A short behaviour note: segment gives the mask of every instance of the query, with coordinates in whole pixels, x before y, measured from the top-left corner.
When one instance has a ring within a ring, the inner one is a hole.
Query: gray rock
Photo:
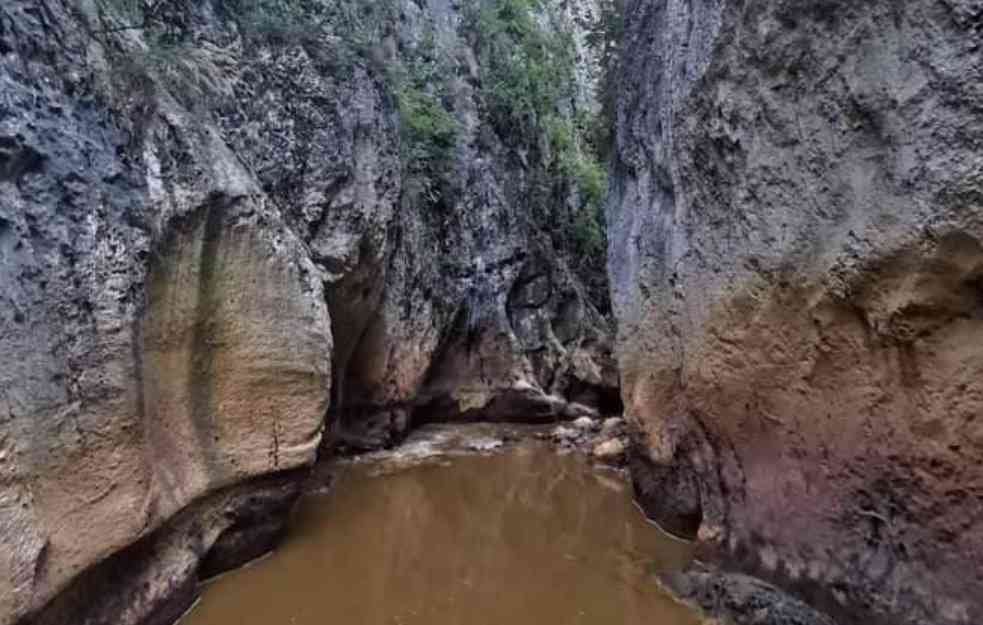
[[[577,430],[563,426],[558,426],[551,431],[550,436],[557,441],[567,441],[572,440],[578,437],[579,433]]]
[[[622,430],[625,424],[624,419],[617,417],[611,417],[603,421],[601,429],[601,434],[605,436],[610,436]]]
[[[978,561],[983,549],[983,519],[967,485],[983,483],[983,381],[983,310],[980,297],[983,266],[983,179],[981,175],[983,54],[980,41],[979,3],[974,1],[720,0],[703,2],[631,0],[609,207],[609,271],[619,333],[618,352],[628,413],[648,448],[645,473],[635,476],[656,512],[675,517],[679,527],[700,532],[729,567],[769,578],[812,598],[838,622],[951,625],[983,622],[983,600]]]
[[[571,418],[577,420],[584,418],[594,420],[598,419],[600,415],[597,409],[592,407],[575,402],[565,403],[563,410],[563,416],[569,419]]]
[[[342,58],[344,32],[324,32],[321,40],[280,42],[248,38],[215,2],[180,3],[163,18],[196,47],[179,63],[147,53],[153,39],[140,29],[107,30],[90,3],[7,0],[0,9],[0,354],[0,598],[0,625],[28,618],[39,625],[64,619],[66,589],[102,588],[118,577],[127,580],[90,603],[75,600],[72,620],[129,625],[178,612],[194,596],[194,569],[214,551],[213,563],[230,562],[270,545],[265,535],[223,541],[217,515],[249,537],[249,520],[269,529],[287,504],[259,498],[266,511],[251,509],[249,493],[270,473],[299,479],[321,442],[382,446],[399,439],[421,413],[453,421],[489,417],[553,420],[575,393],[618,388],[606,302],[588,287],[579,262],[554,241],[550,224],[532,221],[530,193],[543,155],[521,155],[483,120],[478,80],[456,79],[448,93],[462,131],[456,152],[438,182],[439,202],[408,186],[401,170],[398,110],[380,68],[398,66],[431,31],[454,72],[476,62],[462,23],[473,3],[403,2],[379,29],[381,44],[371,57]],[[572,189],[556,195],[558,212],[576,201]],[[338,0],[302,4],[314,13],[338,6]],[[134,556],[147,545],[158,545],[159,561]],[[550,24],[579,28],[567,9]]]
[[[577,418],[577,419],[572,422],[573,427],[581,431],[591,431],[595,429],[597,425],[597,421],[587,416]]]
[[[332,340],[323,284],[303,242],[214,125],[205,124],[168,93],[161,77],[151,73],[142,88],[114,91],[108,83],[121,78],[102,49],[76,20],[85,13],[58,2],[39,12],[36,3],[13,0],[0,9],[0,242],[0,419],[0,554],[0,624],[37,612],[70,584],[100,584],[96,577],[111,574],[112,565],[96,566],[117,552],[158,537],[189,548],[161,549],[158,575],[134,561],[132,583],[154,589],[141,595],[121,586],[90,607],[115,623],[120,607],[111,596],[131,597],[127,619],[144,619],[190,581],[166,572],[172,568],[185,570],[220,540],[221,525],[193,540],[182,534],[195,524],[176,520],[194,503],[203,515],[228,488],[272,473],[283,474],[313,463],[328,402]],[[236,519],[245,497],[229,501],[226,519]]]

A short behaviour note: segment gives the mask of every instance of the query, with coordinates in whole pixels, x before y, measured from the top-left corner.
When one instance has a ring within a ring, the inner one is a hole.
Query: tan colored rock
[[[247,168],[212,126],[204,126],[163,91],[143,103],[140,127],[107,105],[80,101],[78,92],[93,93],[95,77],[67,71],[93,41],[80,26],[75,9],[60,5],[41,16],[25,1],[4,3],[3,20],[19,33],[15,49],[0,59],[5,105],[16,111],[0,127],[1,160],[18,165],[0,172],[0,439],[0,624],[9,625],[30,615],[31,622],[60,624],[91,619],[123,625],[139,622],[196,581],[198,565],[214,546],[228,543],[230,524],[276,521],[270,510],[239,516],[254,501],[263,501],[260,482],[268,475],[303,477],[291,471],[313,463],[329,400],[331,335],[322,281],[305,248]],[[91,595],[69,619],[55,616],[53,599],[115,579],[112,591]],[[286,483],[272,508],[285,517],[294,494]],[[160,541],[159,560],[143,557],[142,547]],[[92,49],[91,72],[105,70],[99,49]],[[197,524],[211,518],[207,533]]]
[[[609,216],[610,270],[619,330],[619,356],[627,415],[650,452],[633,458],[635,481],[647,510],[661,521],[712,543],[702,547],[734,569],[764,577],[807,598],[840,622],[959,625],[983,622],[983,421],[983,178],[980,174],[982,53],[970,2],[876,1],[661,3],[629,1],[629,60],[621,88],[633,96],[622,101]]]
[[[623,457],[626,451],[626,447],[623,441],[617,438],[607,440],[596,445],[592,451],[592,455],[599,460],[608,461],[614,461]]]

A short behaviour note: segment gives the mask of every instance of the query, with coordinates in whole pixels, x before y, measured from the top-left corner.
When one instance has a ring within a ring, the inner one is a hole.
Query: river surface
[[[670,539],[645,521],[630,499],[630,488],[615,474],[595,469],[577,455],[562,456],[530,443],[493,455],[456,457],[393,472],[380,471],[377,464],[356,464],[345,468],[329,494],[306,497],[300,505],[288,541],[270,557],[209,583],[200,602],[180,625],[696,625],[700,620],[658,588],[654,573],[684,565],[690,556],[689,546]]]

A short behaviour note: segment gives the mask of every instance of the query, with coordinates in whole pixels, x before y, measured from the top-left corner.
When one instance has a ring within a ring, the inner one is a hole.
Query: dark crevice
[[[25,175],[31,173],[37,173],[42,170],[45,159],[44,155],[39,152],[32,146],[24,144],[20,137],[0,137],[0,182],[16,181]]]
[[[577,403],[596,408],[601,415],[608,416],[621,416],[625,411],[620,388],[616,387],[598,385],[578,380],[573,380],[568,385],[564,394],[567,401]]]
[[[649,457],[648,451],[641,443],[636,443],[629,449],[629,468],[636,499],[646,515],[670,534],[689,540],[695,539],[703,519],[700,487],[698,475],[681,446],[676,451],[671,464],[658,464]]]

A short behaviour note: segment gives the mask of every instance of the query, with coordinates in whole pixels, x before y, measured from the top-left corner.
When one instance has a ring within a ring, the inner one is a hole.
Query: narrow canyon
[[[172,625],[205,593],[191,625],[237,622],[289,597],[371,608],[356,619],[325,605],[305,622],[388,623],[724,623],[768,625],[980,625],[983,621],[983,1],[973,0],[0,0],[0,625]],[[441,590],[462,580],[460,605],[434,618]],[[208,620],[222,602],[245,606],[232,620]],[[425,560],[442,568],[429,585],[414,577]],[[273,556],[206,587],[202,583],[272,552]],[[379,597],[413,611],[388,618]],[[427,462],[388,470],[423,449]],[[440,448],[441,436],[461,441],[462,453]],[[650,536],[646,517],[675,538]]]

